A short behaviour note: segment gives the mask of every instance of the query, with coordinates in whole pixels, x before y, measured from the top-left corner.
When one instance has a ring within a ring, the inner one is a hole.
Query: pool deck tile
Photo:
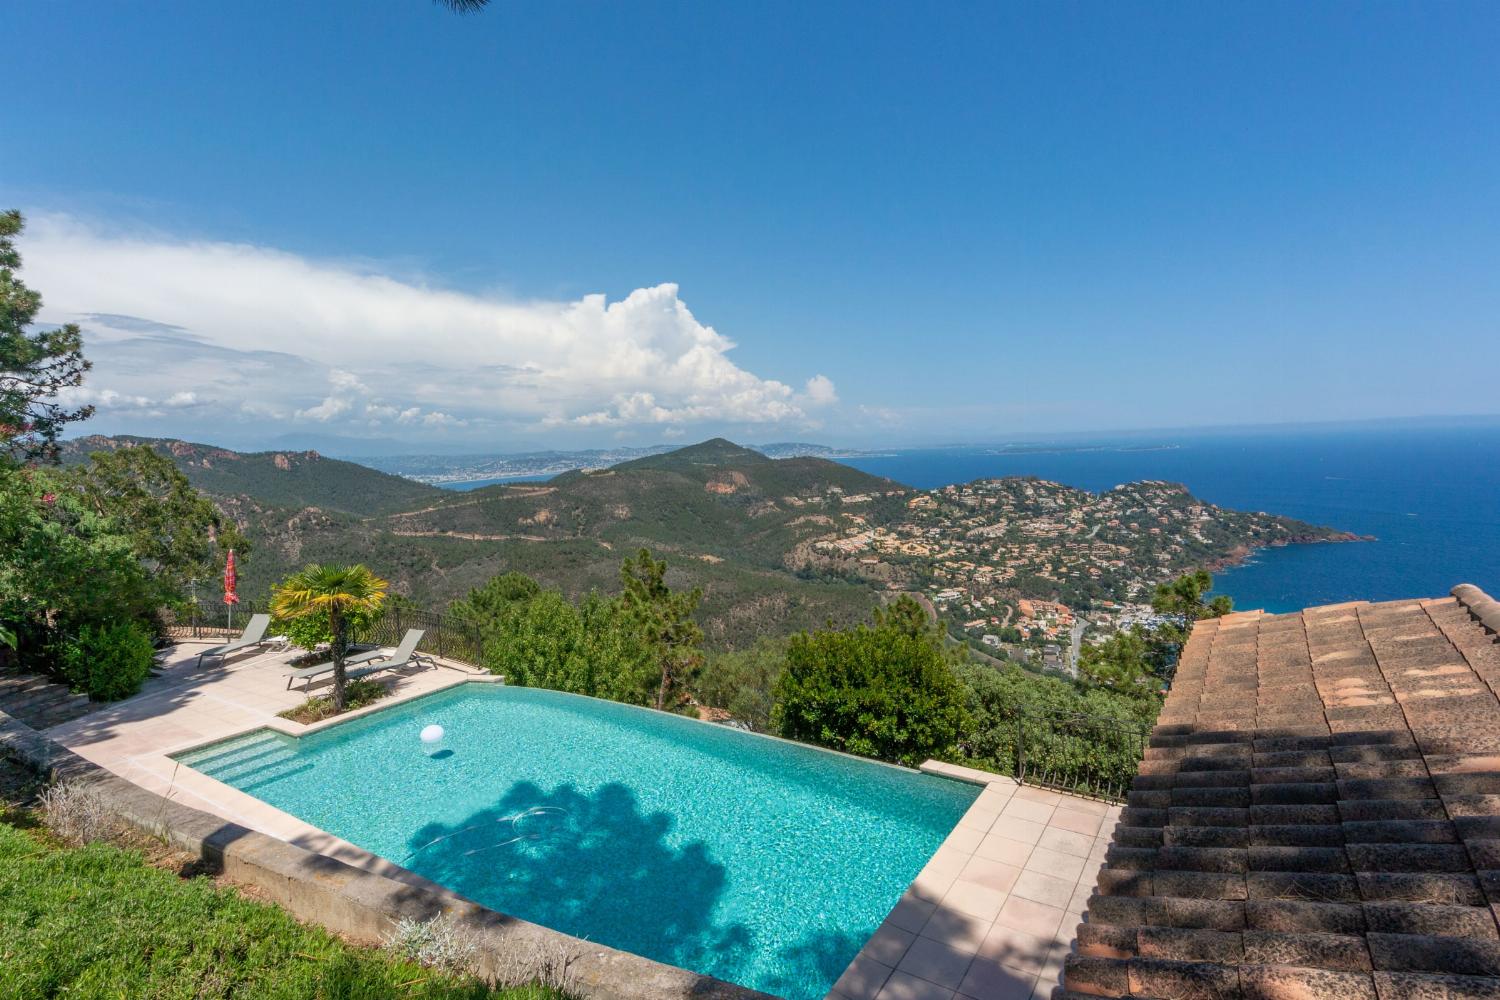
[[[1056,985],[1121,810],[1118,806],[1031,786],[1018,786],[1012,779],[934,760],[923,765],[923,771],[985,786],[981,793],[829,995],[829,1000],[1047,1000]]]

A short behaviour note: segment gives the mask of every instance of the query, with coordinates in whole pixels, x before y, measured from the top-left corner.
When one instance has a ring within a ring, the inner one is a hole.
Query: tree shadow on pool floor
[[[514,784],[499,801],[453,825],[427,824],[412,837],[405,866],[492,909],[617,948],[687,967],[733,968],[748,956],[753,943],[744,924],[715,922],[713,911],[726,885],[726,871],[699,841],[675,847],[664,840],[676,821],[666,813],[643,814],[632,791],[613,783],[588,796],[567,783],[548,792],[532,782]]]

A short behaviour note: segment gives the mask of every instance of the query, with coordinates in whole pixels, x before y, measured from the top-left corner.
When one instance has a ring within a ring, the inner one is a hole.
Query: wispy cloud
[[[27,281],[45,293],[45,319],[82,322],[96,368],[82,394],[108,412],[162,415],[188,405],[212,407],[223,416],[345,433],[411,430],[492,433],[497,429],[680,429],[703,425],[816,426],[819,413],[839,402],[832,380],[814,372],[800,388],[741,369],[730,357],[734,341],[696,318],[671,282],[636,290],[617,302],[595,294],[571,301],[515,301],[448,290],[348,263],[319,261],[267,247],[114,232],[65,215],[31,217],[22,245]]]

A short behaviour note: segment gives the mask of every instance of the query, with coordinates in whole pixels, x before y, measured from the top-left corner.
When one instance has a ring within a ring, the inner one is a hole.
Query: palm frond
[[[455,13],[466,14],[479,12],[487,6],[489,0],[433,0],[438,4]]]
[[[348,567],[309,565],[273,589],[272,608],[274,614],[283,618],[300,617],[329,609],[375,611],[383,604],[389,584],[361,564]]]

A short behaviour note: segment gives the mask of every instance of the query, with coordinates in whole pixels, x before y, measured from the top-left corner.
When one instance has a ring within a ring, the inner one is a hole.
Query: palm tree
[[[350,566],[309,565],[273,589],[272,612],[278,618],[295,618],[327,613],[334,667],[333,696],[335,713],[343,711],[346,701],[345,659],[349,640],[349,618],[352,613],[372,613],[379,610],[386,596],[388,582],[376,576],[363,564]]]

